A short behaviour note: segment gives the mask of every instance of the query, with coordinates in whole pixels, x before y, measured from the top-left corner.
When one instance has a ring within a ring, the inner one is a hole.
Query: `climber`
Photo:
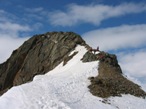
[[[99,51],[99,46],[97,46],[97,51]]]
[[[90,48],[89,51],[94,53],[95,54],[98,50],[99,52],[99,46],[97,46],[97,49]]]

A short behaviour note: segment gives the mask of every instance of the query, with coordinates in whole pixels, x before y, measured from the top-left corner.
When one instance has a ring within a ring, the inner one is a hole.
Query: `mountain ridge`
[[[146,93],[142,90],[140,86],[128,80],[128,78],[124,77],[116,56],[117,55],[107,53],[98,49],[92,49],[78,34],[71,32],[50,32],[43,34],[34,36],[13,52],[10,58],[4,63],[0,65],[0,78],[1,90],[1,94],[4,94],[0,98],[0,109],[11,109],[13,106],[13,109],[78,109],[97,109],[97,107],[101,109],[129,109],[127,108],[136,109],[145,109],[146,107],[145,99]]]
[[[77,34],[72,32],[48,32],[48,33],[37,35],[35,35],[28,40],[23,43],[18,49],[14,50],[12,54],[8,60],[2,64],[0,64],[0,92],[2,93],[4,92],[13,86],[22,84],[32,80],[35,75],[40,74],[44,74],[49,71],[56,67],[56,66],[66,58],[67,54],[68,54],[75,48],[77,44],[85,45],[85,41]]]
[[[81,60],[88,51],[86,47],[84,46],[79,45],[68,55],[70,56],[75,53],[79,52],[71,58],[64,66],[62,61],[57,67],[43,75],[36,75],[33,80],[33,81],[28,83],[13,87],[5,93],[0,97],[0,109],[13,109],[21,109],[74,109],[97,109],[97,107],[101,109],[129,109],[127,108],[134,109],[145,109],[146,107],[145,99],[144,99],[127,94],[122,94],[119,98],[119,96],[104,98],[96,96],[93,96],[90,92],[88,87],[91,83],[88,78],[98,76],[99,61],[84,62]]]
[[[95,52],[99,52],[97,54],[93,53],[89,50],[92,48],[88,45],[86,43],[81,37],[81,36],[75,33],[71,32],[50,32],[43,34],[34,36],[27,41],[21,46],[13,52],[11,56],[5,63],[1,64],[0,65],[0,93],[2,94],[7,91],[7,90],[13,86],[21,85],[22,84],[32,81],[34,76],[47,73],[51,70],[52,70],[62,62],[66,65],[68,61],[74,57],[79,52],[74,52],[73,54],[69,55],[75,48],[77,45],[81,45],[86,47],[88,51],[85,54],[81,60],[85,63],[86,62],[99,61],[99,70],[98,68],[99,75],[96,77],[90,77],[91,84],[87,87],[89,88],[91,93],[96,96],[103,97],[118,96],[122,94],[129,94],[140,97],[145,97],[146,93],[137,85],[128,80],[122,76],[122,71],[118,63],[116,56],[108,53],[102,52],[98,50]],[[129,84],[126,87],[125,83]],[[120,85],[120,87],[117,86]],[[125,81],[127,82],[122,82]]]

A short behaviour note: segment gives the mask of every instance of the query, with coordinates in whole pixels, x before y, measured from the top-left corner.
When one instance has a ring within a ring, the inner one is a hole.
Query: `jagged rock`
[[[115,55],[113,55],[106,53],[102,52],[99,54],[100,60],[99,64],[98,73],[99,73],[97,77],[90,77],[91,84],[89,86],[90,91],[93,95],[105,98],[107,97],[114,96],[120,96],[122,94],[130,94],[139,97],[144,97],[146,96],[146,92],[145,92],[136,84],[132,82],[127,79],[122,75],[122,71],[118,63],[117,59]]]
[[[32,80],[35,75],[39,74],[43,74],[51,70],[56,67],[59,63],[63,62],[64,58],[72,51],[73,51],[77,44],[84,45],[85,45],[85,42],[79,35],[72,32],[47,32],[49,33],[38,35],[36,35],[28,40],[29,41],[24,42],[24,44],[14,51],[8,60],[2,64],[0,64],[0,92],[1,94],[5,92],[6,90],[15,85],[19,85],[27,82]],[[68,58],[67,62],[69,60]]]

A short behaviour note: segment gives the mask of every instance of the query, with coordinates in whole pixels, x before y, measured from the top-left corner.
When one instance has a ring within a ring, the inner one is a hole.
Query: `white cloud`
[[[126,3],[115,6],[111,6],[102,4],[92,5],[82,5],[72,4],[67,7],[66,11],[55,11],[51,13],[50,12],[49,19],[51,24],[52,22],[52,25],[69,26],[75,25],[79,23],[90,23],[96,25],[100,25],[100,23],[104,20],[109,19],[107,18],[119,17],[127,14],[134,13],[139,13],[145,11],[146,11],[146,5],[144,4],[143,4]]]
[[[11,23],[15,21],[11,21],[14,19],[10,19],[11,13],[10,15],[4,11],[0,10],[0,16],[3,15],[3,18],[0,18],[0,63],[4,62],[11,54],[13,50],[18,48],[24,41],[28,39],[28,37],[19,37],[21,36],[20,33],[26,33],[31,31],[32,29],[27,25],[23,25],[16,23]]]
[[[5,61],[6,61],[11,54],[13,50],[17,49],[24,41],[28,39],[28,37],[23,38],[15,37],[16,38],[12,37],[8,36],[10,37],[0,37],[0,63],[1,63]]]
[[[17,49],[23,42],[29,38],[30,37],[19,37],[19,32],[21,32],[23,30],[27,30],[25,26],[24,27],[23,29],[20,25],[16,24],[13,24],[10,26],[10,23],[9,26],[12,27],[14,27],[12,26],[16,27],[16,31],[15,28],[8,28],[2,29],[0,27],[0,63],[4,62],[11,54],[13,50]]]
[[[0,9],[0,22],[12,21],[14,21],[12,20],[17,21],[16,19],[17,19],[15,15],[12,14]]]
[[[119,57],[119,61],[125,73],[129,73],[130,75],[134,77],[138,77],[143,78],[141,77],[146,77],[146,66],[145,68],[146,62],[145,58],[146,56],[146,51],[141,50],[143,51],[139,51],[132,53],[124,53],[119,55],[120,59]]]
[[[38,21],[47,21],[48,23],[48,13],[50,12],[46,11],[43,7],[31,8],[29,8],[21,7],[23,11],[24,10],[25,11],[24,16],[26,18],[26,22],[29,18],[29,20],[33,20],[31,19]]]
[[[28,39],[28,37],[19,37],[19,32],[24,31],[29,31],[28,27],[25,27],[24,25],[24,27],[18,24],[13,24],[9,23],[5,25],[4,24],[2,29],[2,24],[0,24],[0,63],[4,62],[11,54],[13,50],[18,48],[24,41]]]
[[[23,26],[19,24],[15,23],[7,22],[0,22],[0,33],[9,34],[6,32],[11,32],[11,34],[15,34],[14,33],[16,34],[17,32],[26,31],[31,31],[31,28],[28,26]]]
[[[103,50],[107,51],[108,50],[114,50],[126,48],[137,48],[141,46],[146,45],[146,28],[146,24],[142,24],[144,25],[124,25],[117,27],[108,28],[102,29],[91,31],[88,32],[82,35],[86,42],[91,46],[95,48],[95,47],[100,46],[100,49]]]
[[[25,8],[26,11],[32,13],[38,13],[43,11],[45,10],[41,7],[36,7],[38,8]]]
[[[136,52],[126,53],[128,52],[121,53],[118,55],[119,59],[119,63],[122,69],[124,74],[128,76],[128,78],[136,83],[138,83],[146,92],[146,77],[145,79],[146,75],[146,66],[145,68],[146,62],[145,58],[146,56],[146,50],[139,50]]]

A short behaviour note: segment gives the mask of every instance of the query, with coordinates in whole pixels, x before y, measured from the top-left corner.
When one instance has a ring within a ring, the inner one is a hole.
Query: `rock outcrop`
[[[145,92],[136,84],[132,82],[123,76],[122,71],[118,63],[116,56],[114,55],[102,52],[98,54],[99,64],[98,73],[99,73],[97,77],[90,77],[91,84],[89,86],[90,91],[93,95],[105,98],[112,96],[120,96],[122,94],[130,94],[139,97],[146,97],[146,92]]]
[[[49,33],[38,35],[36,35],[29,39],[28,41],[24,42],[24,44],[14,51],[8,60],[2,64],[0,64],[0,92],[1,94],[8,90],[10,88],[15,85],[19,85],[27,82],[32,80],[35,75],[40,74],[44,74],[49,71],[56,67],[59,64],[65,60],[65,63],[67,63],[67,61],[72,57],[67,57],[70,52],[75,48],[77,44],[84,45],[85,45],[85,42],[79,35],[72,32],[47,32]]]
[[[88,53],[87,51],[81,60],[84,62],[88,62],[97,61],[98,59],[98,55],[91,53],[93,52],[88,51]]]

